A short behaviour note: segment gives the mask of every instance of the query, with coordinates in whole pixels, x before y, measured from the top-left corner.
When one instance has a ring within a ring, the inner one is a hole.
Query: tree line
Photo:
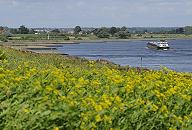
[[[130,37],[131,37],[131,35],[127,27],[124,26],[120,28],[119,27],[115,27],[107,28],[106,27],[98,28],[94,30],[93,29],[93,34],[94,34],[100,38],[106,38],[113,37],[117,37],[121,39],[126,39]]]
[[[122,27],[112,27],[106,28],[108,27],[95,28],[91,30],[84,30],[79,26],[77,26],[73,28],[73,32],[71,33],[72,35],[87,34],[91,34],[95,35],[100,38],[104,38],[115,37],[123,39],[126,38],[124,39],[131,37],[131,34],[140,34],[149,33],[166,34],[185,34],[187,35],[192,34],[192,26],[179,27],[175,29],[169,30],[163,29],[155,32],[151,32],[146,29],[144,29],[141,31],[133,30],[133,28],[128,28],[124,26]],[[30,28],[25,27],[27,26],[22,25],[18,28],[13,28],[7,29],[5,30],[11,33],[9,34],[33,34],[37,33],[34,29]],[[58,34],[63,34],[67,32],[63,32],[59,29],[54,29],[49,32],[49,33]],[[0,34],[4,33],[5,28],[0,26]],[[43,32],[46,33],[48,32]]]

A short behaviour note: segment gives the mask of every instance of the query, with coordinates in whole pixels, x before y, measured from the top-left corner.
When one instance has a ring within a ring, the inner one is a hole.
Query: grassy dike
[[[13,44],[22,44],[27,43],[27,44],[31,43],[35,44],[40,43],[58,43],[67,42],[71,43],[85,42],[94,42],[111,41],[121,41],[138,40],[162,40],[167,39],[165,40],[174,39],[192,39],[192,35],[178,34],[154,34],[148,33],[146,34],[131,34],[131,37],[127,37],[126,39],[119,39],[119,37],[111,36],[107,38],[100,38],[94,35],[81,35],[67,36],[70,39],[66,39],[66,36],[56,35],[53,35],[48,41],[47,37],[47,34],[37,34],[39,35],[31,34],[16,34],[11,36],[7,38],[7,41]],[[2,37],[1,34],[0,37]]]
[[[84,130],[95,129],[99,130],[142,129],[146,130],[153,129],[175,130],[180,129],[192,129],[192,73],[187,73],[175,72],[165,68],[160,71],[142,70],[131,68],[125,68],[106,62],[96,62],[74,57],[48,54],[38,54],[27,52],[18,51],[0,46],[0,129],[5,130],[14,129],[18,130],[25,129],[38,129],[57,130],[61,129],[66,130],[82,129]]]

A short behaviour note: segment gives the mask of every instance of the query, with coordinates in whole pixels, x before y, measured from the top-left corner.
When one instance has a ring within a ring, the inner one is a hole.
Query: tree
[[[116,27],[111,27],[109,30],[109,32],[111,35],[115,35],[113,34],[117,33],[117,28]]]
[[[188,35],[192,34],[192,26],[188,26],[184,27],[184,34]]]
[[[19,32],[21,34],[28,34],[29,33],[29,29],[27,28],[23,25],[21,27],[20,25]]]
[[[76,26],[74,29],[74,33],[77,34],[82,31],[82,30],[80,26]]]
[[[14,34],[18,34],[19,33],[18,29],[15,28],[11,28],[10,31],[10,33]]]
[[[4,30],[5,29],[1,26],[0,25],[0,30]]]
[[[128,31],[118,31],[120,32],[116,33],[116,36],[120,39],[126,39],[132,36],[131,35]]]
[[[121,28],[117,27],[116,30],[117,32],[121,31]]]
[[[101,27],[103,28],[98,29],[96,33],[95,31],[96,36],[98,36],[100,38],[109,38],[110,34],[109,33],[109,29],[105,27]]]
[[[60,33],[60,30],[59,29],[55,29],[50,32],[56,33]]]
[[[30,29],[29,32],[30,34],[34,34],[38,32],[33,29]]]
[[[109,38],[110,34],[109,36],[109,33],[105,32],[101,32],[103,31],[99,32],[97,36],[100,38]]]
[[[98,28],[95,29],[90,32],[93,33],[94,35],[98,35],[97,34],[99,30]]]
[[[120,29],[120,31],[124,31],[128,30],[128,28],[124,26]]]
[[[4,32],[4,29],[1,25],[0,28],[0,34]]]
[[[7,36],[3,35],[0,36],[0,41],[4,42],[8,42],[8,40]]]
[[[176,28],[176,33],[179,34],[183,34],[184,32],[184,28],[178,28],[177,30]]]

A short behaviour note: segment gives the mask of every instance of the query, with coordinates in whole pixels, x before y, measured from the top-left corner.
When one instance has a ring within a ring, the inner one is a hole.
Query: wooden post
[[[48,32],[48,36],[47,39],[50,40],[50,36]]]

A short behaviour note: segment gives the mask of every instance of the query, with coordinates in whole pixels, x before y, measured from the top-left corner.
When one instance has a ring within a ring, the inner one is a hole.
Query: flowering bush
[[[6,59],[6,56],[4,52],[0,50],[0,60],[2,60]]]
[[[62,129],[104,129],[108,130],[119,129],[167,129],[173,130],[180,129],[192,129],[192,73],[181,73],[172,71],[165,68],[160,71],[145,71],[139,72],[134,69],[130,69],[127,71],[120,69],[116,66],[97,63],[93,61],[88,61],[80,59],[67,58],[53,55],[42,55],[23,53],[4,48],[8,59],[0,61],[0,129],[53,129],[57,130]]]

